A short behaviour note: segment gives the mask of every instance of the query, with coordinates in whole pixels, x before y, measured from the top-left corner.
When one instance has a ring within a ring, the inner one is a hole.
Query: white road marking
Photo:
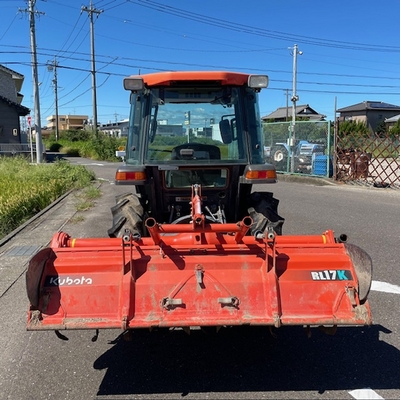
[[[379,399],[383,399],[383,397],[382,397],[375,392],[374,390],[367,388],[365,389],[358,389],[348,392],[352,397],[359,400]]]
[[[373,280],[372,282],[371,289],[376,291],[390,293],[400,294],[400,286],[384,282],[378,281]]]

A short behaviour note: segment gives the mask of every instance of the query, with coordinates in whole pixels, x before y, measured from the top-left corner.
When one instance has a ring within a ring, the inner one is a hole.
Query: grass
[[[83,222],[85,219],[83,215],[77,215],[73,217],[69,220],[69,223],[73,224],[77,224]]]
[[[101,192],[99,188],[93,185],[90,185],[81,191],[77,192],[76,197],[77,201],[75,207],[78,212],[83,212],[88,210],[95,206],[95,200],[101,197]],[[84,215],[80,214],[76,214],[72,219],[71,217],[70,223],[77,224],[84,221],[85,219]]]
[[[83,166],[76,165],[72,165],[65,161],[60,161],[50,164],[30,164],[24,157],[0,157],[0,239],[5,236],[24,222],[45,208],[62,195],[72,189],[79,189],[87,187],[87,194],[84,201],[87,207],[89,201],[93,201],[95,194],[95,189],[90,184],[95,178],[94,173],[90,171]]]
[[[99,188],[92,185],[86,188],[80,193],[76,196],[78,200],[76,207],[77,211],[86,211],[93,207],[95,204],[94,200],[95,200],[101,196],[101,192]]]

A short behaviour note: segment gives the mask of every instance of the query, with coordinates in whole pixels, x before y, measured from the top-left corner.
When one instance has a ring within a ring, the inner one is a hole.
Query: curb
[[[338,183],[337,183],[331,179],[326,178],[322,177],[307,176],[298,174],[289,174],[277,173],[277,181],[301,183],[310,184],[318,186],[325,186],[329,185],[334,186],[338,186]]]

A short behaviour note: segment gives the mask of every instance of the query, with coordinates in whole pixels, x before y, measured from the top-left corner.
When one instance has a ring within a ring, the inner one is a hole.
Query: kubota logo
[[[47,276],[45,280],[45,286],[63,286],[84,285],[90,285],[93,283],[92,278],[85,278],[84,276],[76,277],[72,277],[68,276],[64,277],[54,276]]]
[[[323,271],[311,271],[311,274],[312,280],[321,280],[319,281],[326,280],[352,280],[352,276],[350,271],[346,270],[325,270]]]

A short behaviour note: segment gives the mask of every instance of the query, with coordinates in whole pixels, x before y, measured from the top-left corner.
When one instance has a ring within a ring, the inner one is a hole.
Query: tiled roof
[[[364,101],[360,103],[359,103],[346,107],[336,110],[339,112],[364,111],[367,110],[400,110],[400,106],[394,105],[388,103],[377,101]]]
[[[326,116],[318,113],[307,104],[305,105],[296,105],[296,116],[300,116],[309,117],[312,119],[322,119],[326,117]],[[273,119],[283,119],[287,116],[290,118],[292,114],[292,107],[285,108],[287,107],[281,107],[276,110],[272,113],[266,116],[262,117],[262,120]]]
[[[25,116],[29,114],[30,113],[30,109],[12,101],[5,97],[1,96],[0,97],[0,101],[16,109],[20,117],[21,116]]]
[[[21,74],[7,67],[4,67],[6,66],[0,64],[0,69],[8,73],[13,75],[17,75],[20,78],[24,78],[24,75]]]
[[[393,117],[387,118],[385,118],[384,122],[390,123],[393,122],[397,122],[400,118],[400,114],[394,116]]]

